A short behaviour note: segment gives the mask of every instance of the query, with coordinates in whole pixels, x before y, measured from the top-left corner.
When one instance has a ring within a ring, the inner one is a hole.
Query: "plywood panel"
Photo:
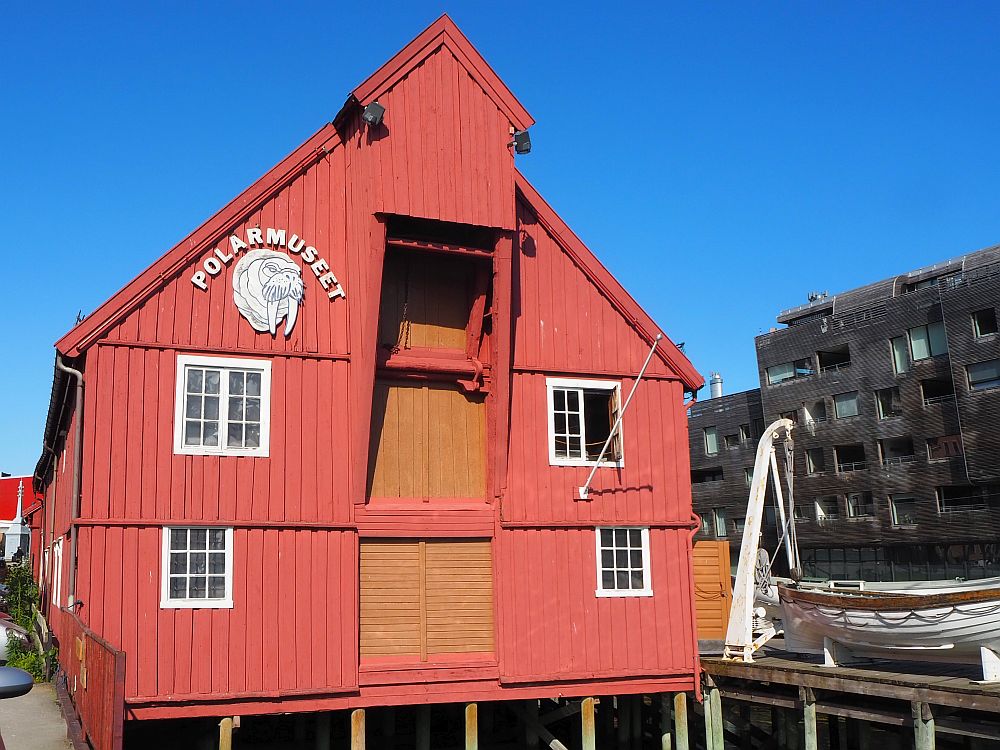
[[[485,438],[486,407],[482,396],[464,394],[457,388],[441,384],[409,384],[380,381],[376,383],[372,417],[371,455],[369,469],[370,496],[376,498],[482,498],[485,494],[486,455]]]

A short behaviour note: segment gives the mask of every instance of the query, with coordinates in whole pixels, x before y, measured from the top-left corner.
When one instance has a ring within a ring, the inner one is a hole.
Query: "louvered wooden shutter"
[[[426,544],[426,592],[427,654],[490,652],[494,647],[493,595],[491,546],[489,541],[434,541]]]
[[[422,603],[420,554],[419,541],[379,541],[362,543],[360,558],[360,652],[362,656],[420,654],[422,639]]]
[[[361,543],[361,579],[360,583],[361,617],[361,656],[413,656],[422,661],[432,661],[437,654],[493,652],[494,648],[494,629],[491,543],[487,540],[459,541],[390,541],[380,540]]]

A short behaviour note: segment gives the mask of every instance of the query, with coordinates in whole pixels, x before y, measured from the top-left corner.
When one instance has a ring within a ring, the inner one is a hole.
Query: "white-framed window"
[[[859,413],[859,396],[858,392],[849,392],[834,395],[835,414],[837,419],[842,419],[857,416]]]
[[[203,356],[179,355],[177,359],[177,373],[174,436],[174,452],[178,454],[269,456],[269,441],[271,364],[269,360]]]
[[[971,314],[974,336],[979,338],[996,334],[999,330],[995,308],[988,308],[976,311]]]
[[[52,559],[51,582],[52,604],[57,607],[61,607],[61,603],[62,557],[63,538],[61,537],[52,544]]]
[[[603,597],[652,596],[650,569],[649,530],[644,527],[598,527],[595,534],[597,561],[597,583],[596,596]]]
[[[889,501],[892,525],[896,526],[915,525],[917,522],[917,503],[916,499],[910,497],[890,496]]]
[[[614,426],[620,410],[620,383],[615,381],[546,378],[547,385],[550,465],[571,466],[594,466]],[[601,466],[623,467],[622,431],[620,426],[608,445]]]
[[[225,527],[164,527],[162,538],[161,608],[232,608],[233,568],[233,529]]]

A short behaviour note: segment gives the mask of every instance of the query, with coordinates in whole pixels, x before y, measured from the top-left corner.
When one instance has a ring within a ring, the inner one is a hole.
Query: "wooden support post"
[[[581,744],[582,750],[596,750],[595,702],[593,697],[588,697],[583,700],[581,706]]]
[[[673,699],[674,707],[673,715],[675,732],[676,746],[676,750],[689,750],[687,699],[686,693],[681,692],[675,694]]]
[[[660,695],[660,746],[661,750],[672,750],[672,738],[671,699],[669,694],[664,693]]]
[[[380,713],[382,743],[390,750],[395,747],[396,712],[394,707],[389,706],[382,709]]]
[[[826,715],[829,745],[829,750],[842,750],[841,743],[840,720],[838,716],[832,715]]]
[[[478,709],[476,703],[468,703],[465,708],[465,750],[478,750]]]
[[[539,746],[539,737],[535,727],[538,717],[538,700],[530,700],[526,702],[524,710],[527,718],[525,723],[526,741],[526,747],[529,750],[536,750]]]
[[[804,687],[799,687],[799,697],[803,707],[803,717],[804,739],[805,750],[819,750],[818,745],[818,741],[815,694],[812,689]]]
[[[858,747],[862,747],[866,748],[871,746],[871,734],[869,721],[859,720],[855,722],[858,742]]]
[[[330,750],[331,744],[330,740],[331,736],[331,713],[324,711],[317,714],[316,719],[316,735],[315,746],[316,750]]]
[[[721,696],[719,689],[714,683],[709,682],[706,686],[704,691],[705,697],[704,709],[706,740],[706,750],[724,750],[724,729],[722,713]]]
[[[618,723],[617,727],[616,746],[618,750],[630,750],[629,744],[631,733],[630,728],[632,713],[627,696],[616,696],[617,711]]]
[[[232,739],[234,724],[233,718],[229,717],[224,717],[219,723],[219,750],[232,750]]]
[[[929,704],[914,701],[911,705],[913,721],[915,745],[915,750],[934,750],[936,742],[934,720]]]
[[[634,695],[629,697],[629,704],[631,711],[631,718],[630,723],[632,748],[635,750],[641,750],[643,735],[642,709],[644,704],[643,696],[639,695]]]
[[[430,707],[426,705],[422,705],[417,708],[416,724],[416,750],[430,750]]]
[[[741,750],[752,750],[753,746],[751,704],[744,702],[739,707],[740,718],[743,725],[741,729]]]
[[[366,750],[365,709],[359,709],[352,710],[351,717],[351,750]]]
[[[604,696],[597,701],[598,705],[597,709],[598,733],[602,746],[610,747],[614,737],[614,698],[610,696]]]

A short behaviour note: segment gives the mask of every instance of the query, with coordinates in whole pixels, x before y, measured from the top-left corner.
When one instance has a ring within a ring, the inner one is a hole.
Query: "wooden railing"
[[[72,700],[86,736],[94,750],[121,750],[123,740],[125,675],[125,655],[95,634],[69,609],[62,609],[59,614],[63,622],[60,632],[60,651],[59,660],[67,680],[66,689]]]

